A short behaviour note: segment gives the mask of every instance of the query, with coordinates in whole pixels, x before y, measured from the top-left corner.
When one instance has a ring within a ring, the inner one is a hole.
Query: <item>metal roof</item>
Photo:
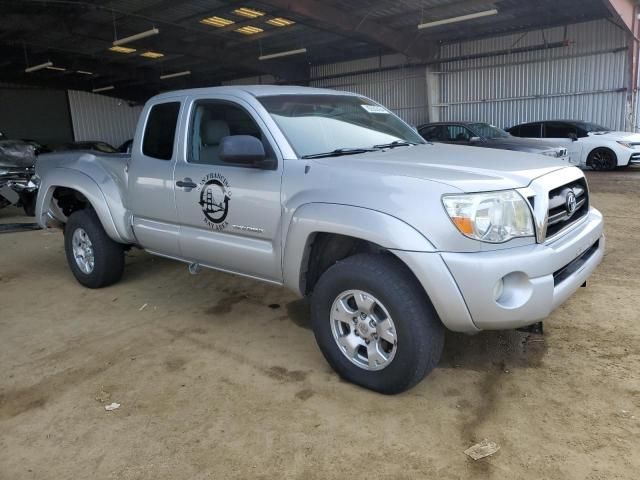
[[[94,0],[0,0],[0,78],[8,82],[90,91],[97,88],[114,85],[115,89],[104,93],[125,99],[143,100],[159,92],[181,88],[217,85],[231,79],[269,73],[282,83],[306,83],[310,66],[400,52],[409,58],[432,59],[441,44],[566,23],[572,23],[611,16],[602,0],[407,0],[351,0],[347,2],[334,0]],[[496,15],[418,30],[418,23],[477,13],[492,8],[499,10]],[[156,27],[161,33],[123,45],[137,50],[128,54],[109,51],[113,41]],[[306,48],[306,53],[261,61],[258,56]],[[222,28],[201,23],[202,19],[213,16],[234,22]],[[29,73],[24,69],[48,61],[65,70],[44,69]],[[233,11],[245,7],[262,14],[250,19]],[[189,70],[191,75],[161,80],[160,75]],[[237,32],[242,27],[260,28],[257,34],[247,35]],[[274,26],[273,18],[284,18],[295,23],[285,26]],[[160,52],[165,56],[153,59],[139,56],[146,51]]]

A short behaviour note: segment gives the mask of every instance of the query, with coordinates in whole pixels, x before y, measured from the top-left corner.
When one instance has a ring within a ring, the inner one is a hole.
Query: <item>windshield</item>
[[[474,131],[474,133],[478,136],[489,139],[503,138],[507,138],[511,136],[510,134],[503,130],[499,128],[489,124],[483,123],[473,123],[468,126]]]
[[[597,124],[585,122],[580,122],[582,123],[577,123],[577,126],[582,129],[585,130],[590,133],[597,132],[608,132],[612,129]]]
[[[386,109],[362,97],[343,95],[307,94],[303,95],[282,95],[262,97],[258,99],[278,125],[299,157],[310,156],[343,150],[378,148],[394,142],[405,144],[425,143],[416,131]]]

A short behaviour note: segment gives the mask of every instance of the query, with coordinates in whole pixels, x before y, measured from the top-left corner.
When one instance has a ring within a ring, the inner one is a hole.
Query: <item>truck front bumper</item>
[[[397,255],[410,266],[429,295],[443,323],[451,330],[468,332],[517,328],[532,324],[545,318],[556,308],[568,299],[588,278],[603,258],[605,246],[602,215],[592,208],[586,218],[567,234],[548,244],[536,244],[486,252],[464,253],[443,252],[432,253],[403,252]],[[436,256],[440,257],[444,270],[439,267]]]

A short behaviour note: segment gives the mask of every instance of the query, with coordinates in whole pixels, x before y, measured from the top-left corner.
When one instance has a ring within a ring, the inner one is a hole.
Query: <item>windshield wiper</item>
[[[404,141],[399,141],[397,140],[390,143],[384,144],[374,145],[373,148],[377,149],[392,148],[404,146],[411,146],[416,145],[418,144],[414,142]]]
[[[319,153],[304,155],[300,158],[307,159],[328,157],[332,157],[346,155],[348,155],[378,151],[374,148],[340,148],[329,152]]]

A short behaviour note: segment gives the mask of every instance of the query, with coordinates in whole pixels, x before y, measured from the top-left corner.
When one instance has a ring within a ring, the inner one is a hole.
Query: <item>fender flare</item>
[[[42,184],[39,191],[36,209],[36,217],[41,227],[46,228],[49,216],[66,224],[67,217],[57,208],[51,208],[53,194],[56,188],[62,187],[77,191],[85,196],[95,211],[107,235],[115,241],[126,244],[134,241],[133,234],[126,224],[126,210],[118,193],[112,200],[114,205],[110,206],[103,191],[94,179],[88,175],[78,170],[58,167],[47,172],[46,179],[46,184]],[[115,218],[111,211],[116,209],[116,213],[121,215]]]
[[[391,215],[375,210],[343,204],[319,203],[308,203],[297,208],[290,219],[283,246],[283,284],[300,295],[304,295],[303,277],[312,239],[316,233],[331,233],[348,236],[371,242],[389,250],[420,251],[427,252],[437,250],[426,237],[407,223]]]

